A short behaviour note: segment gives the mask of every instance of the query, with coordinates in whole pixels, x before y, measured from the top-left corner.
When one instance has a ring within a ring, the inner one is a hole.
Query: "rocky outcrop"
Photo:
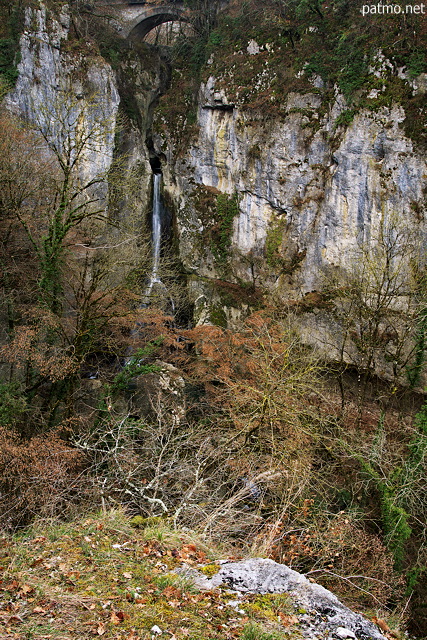
[[[401,271],[401,281],[393,301],[387,303],[393,319],[386,319],[380,333],[385,337],[390,324],[393,336],[408,335],[407,326],[396,319],[411,307],[411,269],[422,253],[421,247],[426,238],[425,201],[427,166],[425,157],[415,141],[406,135],[405,123],[407,116],[402,105],[389,100],[370,105],[381,93],[380,88],[367,98],[367,106],[352,111],[337,88],[325,98],[325,90],[319,77],[312,77],[312,90],[304,93],[289,91],[280,106],[280,113],[246,108],[236,97],[239,89],[226,77],[211,76],[201,85],[198,98],[197,131],[185,152],[158,115],[155,149],[168,158],[164,189],[175,204],[179,254],[189,278],[189,291],[195,306],[195,321],[232,326],[253,307],[244,294],[232,300],[217,285],[217,281],[228,281],[247,289],[263,291],[278,306],[290,306],[300,312],[299,331],[305,342],[315,346],[329,359],[342,360],[363,368],[362,358],[337,317],[346,313],[323,305],[322,294],[337,275],[352,274],[364,251],[370,266],[377,260],[377,274],[370,274],[375,287],[383,268],[376,252],[379,243],[392,254],[393,269]],[[379,343],[374,364],[369,364],[381,377],[404,381],[404,375],[396,372],[412,349],[410,344],[401,349],[392,344],[386,356],[382,355],[384,345]],[[228,241],[217,204],[224,195],[239,205],[230,225]],[[404,81],[414,95],[425,90],[424,76],[410,81],[401,70],[398,82]],[[380,56],[372,73],[378,79],[384,71],[386,62]],[[270,84],[267,58],[261,79],[260,91]],[[248,55],[255,56],[259,54],[253,42],[248,44]],[[355,335],[364,331],[356,319],[352,330]]]
[[[18,66],[19,74],[15,88],[6,96],[5,103],[10,111],[24,118],[59,143],[67,123],[57,121],[68,105],[72,130],[93,132],[80,169],[82,180],[87,183],[95,177],[107,176],[116,157],[121,157],[114,175],[114,201],[109,200],[107,180],[98,186],[97,197],[109,202],[111,213],[117,216],[129,227],[137,225],[139,234],[151,201],[151,183],[152,175],[146,141],[147,130],[150,126],[151,109],[165,81],[164,64],[158,55],[145,51],[145,57],[131,46],[120,44],[118,48],[124,51],[120,64],[114,69],[100,54],[96,43],[92,40],[84,41],[77,39],[71,28],[72,15],[68,4],[59,5],[56,11],[41,1],[26,9],[24,31],[20,40],[20,62]],[[100,21],[97,27],[101,34],[108,26]],[[75,14],[73,20],[79,20]]]
[[[422,209],[427,165],[423,156],[406,137],[400,125],[405,118],[404,110],[398,105],[358,113],[347,127],[340,118],[348,107],[338,92],[326,111],[318,89],[306,94],[288,93],[283,118],[277,119],[249,114],[231,102],[224,89],[216,90],[217,79],[212,76],[200,88],[198,114],[199,134],[183,158],[175,158],[173,142],[161,134],[156,139],[158,150],[168,155],[171,177],[167,187],[177,205],[177,220],[180,238],[180,254],[188,272],[215,278],[221,271],[208,248],[200,242],[205,225],[195,198],[199,186],[239,196],[239,211],[234,221],[228,265],[228,278],[251,282],[254,268],[257,281],[287,298],[321,288],[323,270],[328,267],[348,267],[353,257],[356,244],[376,237],[383,221],[400,219],[417,233],[425,233],[424,219],[415,213],[417,202]]]
[[[6,105],[11,111],[33,123],[50,137],[55,137],[59,147],[66,126],[79,126],[81,130],[93,131],[101,124],[99,132],[91,138],[90,153],[86,154],[85,161],[80,170],[86,183],[95,176],[107,173],[113,160],[116,123],[120,100],[112,68],[101,58],[93,53],[69,53],[66,46],[70,27],[70,13],[67,5],[63,5],[58,15],[53,15],[41,1],[38,9],[26,8],[25,27],[21,40],[21,60],[18,67],[19,74],[15,89],[6,97]],[[60,123],[58,115],[62,110],[64,118],[68,115],[68,122]],[[73,119],[65,112],[70,103],[72,108]]]
[[[133,381],[132,397],[130,401],[130,410],[133,415],[139,415],[145,418],[151,418],[154,423],[171,426],[178,426],[185,418],[186,413],[184,387],[185,383],[177,368],[170,364],[156,360],[155,366],[159,369],[154,373],[150,373],[139,376]]]
[[[199,588],[209,590],[217,588],[221,585],[227,587],[240,594],[250,593],[267,594],[288,593],[295,610],[293,630],[301,632],[304,638],[321,638],[327,640],[334,638],[350,638],[360,640],[386,640],[375,625],[362,616],[353,612],[341,603],[334,594],[320,585],[310,581],[303,575],[286,566],[269,559],[253,558],[238,562],[223,562],[217,574],[210,579],[194,569],[187,567],[180,569],[179,573],[184,575],[194,582]],[[235,605],[244,611],[244,602],[236,600]]]

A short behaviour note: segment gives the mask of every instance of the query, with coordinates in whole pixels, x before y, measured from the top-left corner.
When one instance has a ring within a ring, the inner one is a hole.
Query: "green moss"
[[[225,311],[221,305],[211,305],[209,308],[209,318],[211,323],[215,325],[223,328],[227,328],[227,317]]]
[[[219,572],[220,568],[221,567],[217,564],[212,563],[205,566],[201,569],[201,572],[209,578],[211,578]]]
[[[214,255],[220,263],[226,263],[228,256],[228,250],[231,244],[231,237],[233,229],[233,224],[234,218],[239,214],[239,198],[237,194],[230,196],[224,193],[219,193],[216,199],[216,227],[212,235],[211,244],[212,251]]]
[[[130,521],[131,526],[135,528],[143,528],[159,524],[162,522],[162,518],[153,516],[150,517],[134,516]]]
[[[265,244],[266,260],[268,265],[273,268],[283,267],[283,258],[280,254],[279,249],[282,242],[284,233],[286,228],[286,220],[278,220],[268,228]]]
[[[267,594],[257,595],[246,607],[250,613],[271,621],[277,621],[279,613],[287,615],[294,614],[295,612],[292,603],[288,594],[284,593],[285,594]]]

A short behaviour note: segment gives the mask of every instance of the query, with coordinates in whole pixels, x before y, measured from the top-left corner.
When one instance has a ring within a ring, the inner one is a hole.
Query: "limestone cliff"
[[[416,136],[409,137],[407,130],[409,115],[398,100],[387,99],[386,76],[392,66],[396,78],[414,96],[423,97],[426,90],[426,73],[412,80],[403,67],[397,71],[379,50],[367,77],[384,83],[380,88],[368,90],[365,101],[359,108],[353,109],[336,84],[329,90],[319,76],[311,74],[304,90],[289,90],[278,100],[273,90],[275,72],[271,65],[272,50],[252,40],[247,43],[246,58],[263,57],[251,90],[255,101],[257,94],[268,96],[264,108],[248,107],[235,77],[237,64],[246,64],[241,51],[233,54],[227,68],[215,73],[215,56],[211,55],[197,98],[197,120],[187,147],[183,152],[181,140],[172,129],[160,108],[157,118],[155,144],[157,152],[167,157],[165,187],[176,207],[179,253],[189,279],[198,321],[229,322],[250,305],[243,292],[238,301],[225,300],[217,280],[235,283],[245,290],[258,288],[279,306],[303,303],[307,312],[298,322],[306,340],[327,350],[329,356],[339,358],[339,346],[334,337],[342,329],[323,308],[323,294],[331,277],[354,271],[355,264],[365,258],[372,263],[375,249],[390,234],[394,236],[395,253],[391,256],[395,270],[407,271],[408,281],[399,281],[395,297],[401,300],[396,311],[408,304],[409,263],[416,253],[419,257],[425,234],[425,196],[427,169],[424,152]],[[238,202],[224,247],[219,246],[226,234],[216,202],[221,193]],[[390,365],[382,361],[376,370],[383,375],[392,376]],[[268,101],[279,103],[274,113]],[[378,271],[383,268],[378,257]]]
[[[64,4],[57,15],[49,12],[44,4],[40,3],[38,8],[26,10],[24,32],[21,37],[21,60],[18,66],[19,75],[15,88],[6,98],[6,104],[10,110],[36,124],[41,129],[54,126],[52,110],[60,107],[64,109],[68,96],[72,95],[77,107],[81,103],[84,120],[78,125],[89,131],[97,121],[109,122],[102,137],[98,137],[87,158],[83,170],[87,180],[97,174],[107,172],[111,165],[114,149],[114,138],[118,109],[120,100],[113,72],[110,67],[101,57],[85,51],[74,53],[67,46],[70,24],[70,15],[68,6]],[[89,101],[91,105],[91,110],[84,110],[84,106]],[[60,125],[56,123],[58,137]]]
[[[87,161],[86,173],[108,170],[114,155],[123,154],[126,174],[133,177],[133,188],[121,194],[114,206],[121,217],[136,210],[140,219],[148,211],[151,195],[150,155],[162,158],[166,197],[175,214],[176,245],[195,307],[196,320],[229,323],[267,295],[280,305],[309,301],[310,312],[300,318],[300,329],[308,341],[333,347],[334,358],[339,349],[333,338],[339,327],[323,304],[323,295],[329,276],[351,270],[363,247],[374,247],[385,230],[404,237],[400,250],[407,253],[406,269],[425,235],[426,161],[416,136],[408,134],[408,114],[402,101],[393,98],[397,81],[400,90],[422,101],[426,91],[426,73],[410,74],[405,66],[397,67],[378,49],[366,74],[366,96],[356,109],[339,84],[329,85],[317,74],[294,69],[281,93],[276,87],[278,71],[274,65],[289,55],[289,46],[247,39],[244,48],[234,51],[225,64],[218,64],[216,50],[205,64],[197,96],[195,119],[188,136],[189,115],[165,119],[161,104],[156,114],[151,147],[151,110],[160,93],[167,88],[160,55],[137,49],[122,51],[104,37],[97,35],[103,59],[89,40],[84,49],[70,41],[70,15],[66,4],[52,15],[41,2],[39,9],[27,9],[17,84],[7,101],[10,108],[32,120],[40,119],[44,105],[54,102],[60,94],[70,90],[78,100],[96,102],[91,117],[111,121],[112,127]],[[166,95],[172,104],[183,102],[178,79]],[[246,87],[237,75],[250,63],[256,68]],[[390,375],[390,365],[381,364],[381,374]],[[238,287],[232,290],[218,286],[218,281]],[[403,283],[398,296],[403,300],[407,292]],[[303,89],[297,85],[304,76]]]
[[[231,103],[224,90],[216,90],[217,79],[212,76],[200,89],[197,114],[198,136],[183,157],[174,157],[171,139],[161,133],[156,138],[157,150],[168,155],[168,189],[177,205],[177,218],[180,236],[180,254],[187,271],[208,277],[219,277],[221,272],[206,245],[200,242],[204,224],[195,200],[199,185],[239,196],[239,211],[234,221],[227,275],[235,280],[251,281],[250,256],[258,257],[256,273],[258,282],[281,293],[284,297],[301,295],[321,287],[322,269],[326,266],[348,266],[356,243],[374,236],[383,220],[400,218],[408,229],[425,233],[424,221],[414,209],[422,208],[427,166],[424,156],[405,135],[400,125],[405,118],[404,110],[396,104],[374,112],[365,110],[357,114],[349,126],[340,125],[340,117],[346,108],[344,97],[337,92],[327,113],[319,113],[322,99],[318,92],[301,94],[292,92],[287,96],[283,117],[279,119],[264,119],[262,113],[255,118]],[[276,247],[277,256],[269,255],[269,239],[276,229],[281,231]]]
[[[22,116],[40,130],[49,129],[49,135],[60,137],[61,123],[54,123],[58,111],[71,101],[77,118],[69,126],[88,131],[102,125],[102,134],[93,137],[81,169],[84,179],[88,181],[96,175],[107,175],[115,158],[120,156],[121,182],[115,185],[117,202],[110,202],[110,206],[122,219],[128,215],[137,215],[140,221],[147,213],[151,199],[151,171],[145,137],[149,122],[151,105],[158,94],[162,81],[161,61],[157,54],[149,55],[149,61],[131,48],[119,43],[121,58],[114,70],[106,52],[115,57],[115,49],[108,49],[110,42],[101,39],[111,37],[105,22],[82,23],[81,30],[90,33],[85,40],[73,21],[69,5],[64,2],[53,8],[40,2],[26,8],[24,31],[20,40],[20,61],[18,65],[18,77],[15,87],[6,97],[5,104],[16,115]],[[97,195],[107,200],[108,195],[105,190]],[[99,33],[99,43],[90,31]]]

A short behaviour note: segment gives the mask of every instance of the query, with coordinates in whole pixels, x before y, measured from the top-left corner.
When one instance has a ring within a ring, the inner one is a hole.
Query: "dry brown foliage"
[[[3,528],[10,529],[29,524],[35,517],[44,517],[63,516],[70,513],[77,502],[81,505],[88,493],[88,486],[84,480],[85,458],[83,454],[67,445],[56,432],[24,441],[20,440],[5,428],[0,427],[0,518]]]
[[[12,338],[9,343],[0,349],[0,357],[15,367],[17,371],[24,371],[29,366],[33,368],[42,376],[53,382],[62,380],[76,371],[79,363],[66,350],[66,344],[52,344],[52,336],[61,332],[61,324],[59,319],[48,311],[35,307],[31,324],[16,327]]]

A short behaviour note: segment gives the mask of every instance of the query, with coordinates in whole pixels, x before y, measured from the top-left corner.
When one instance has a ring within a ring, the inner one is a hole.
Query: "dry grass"
[[[277,640],[288,637],[277,623],[273,624],[281,605],[276,599],[269,605],[269,596],[263,596],[263,606],[257,605],[257,596],[246,596],[241,606],[246,612],[241,614],[226,604],[230,597],[226,591],[200,592],[189,583],[172,572],[182,562],[200,568],[210,562],[219,549],[209,550],[204,540],[192,533],[172,531],[165,523],[140,530],[130,527],[130,521],[123,512],[115,511],[67,524],[46,524],[17,537],[4,537],[1,541],[0,560],[4,573],[0,583],[0,619],[4,626],[2,640],[52,639],[81,640],[98,637],[108,640],[147,640],[152,637],[151,628],[156,624],[169,638],[197,640],[245,638],[248,623],[256,623],[261,633],[265,624]],[[285,614],[289,605],[282,596]]]

